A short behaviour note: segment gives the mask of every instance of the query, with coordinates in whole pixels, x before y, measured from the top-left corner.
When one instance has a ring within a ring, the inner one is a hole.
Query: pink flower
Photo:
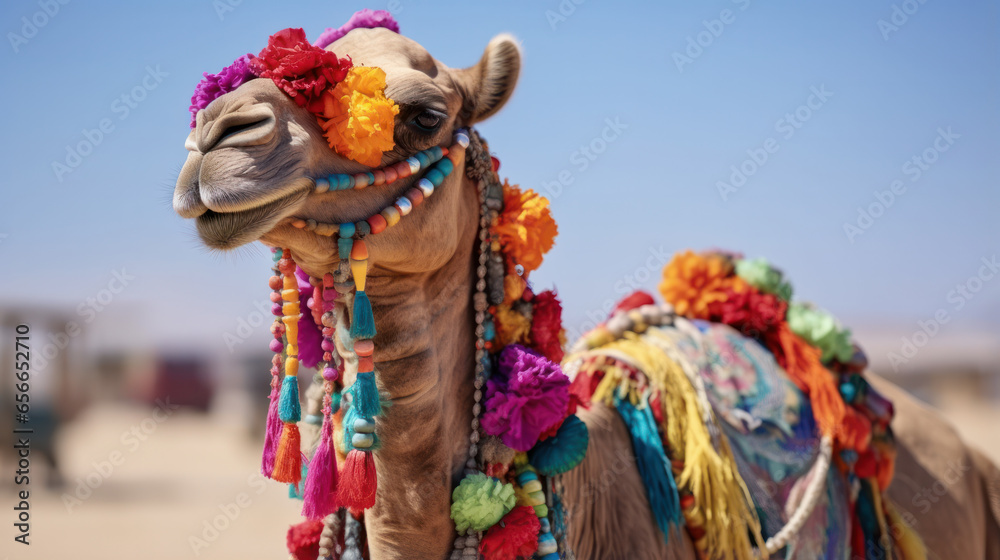
[[[345,35],[350,31],[357,28],[376,28],[381,27],[386,28],[394,32],[399,33],[399,26],[389,11],[379,10],[362,9],[354,14],[347,23],[337,29],[331,28],[327,28],[314,43],[314,45],[323,49]]]
[[[196,115],[198,111],[205,108],[213,101],[224,94],[235,90],[245,82],[256,77],[250,69],[250,62],[254,57],[250,54],[246,54],[236,59],[232,64],[215,74],[204,73],[203,78],[196,87],[191,100],[190,110],[191,114],[191,129],[196,127]]]
[[[499,370],[487,381],[486,408],[482,421],[483,430],[488,434],[499,437],[507,447],[520,451],[527,451],[535,445],[544,431],[564,418],[569,404],[569,379],[556,364],[522,345],[509,345],[503,349],[499,361]]]

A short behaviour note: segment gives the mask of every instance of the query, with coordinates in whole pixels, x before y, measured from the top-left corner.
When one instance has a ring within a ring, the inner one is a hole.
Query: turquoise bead
[[[283,251],[280,250],[273,252],[272,257],[273,262],[278,262],[282,257],[282,252]]]
[[[366,449],[371,447],[374,443],[374,436],[369,433],[354,433],[351,442],[353,447],[357,448]]]
[[[540,533],[550,533],[550,523],[548,518],[542,518],[538,521],[540,521]]]
[[[375,180],[375,176],[373,172],[367,172],[368,180],[368,185],[370,186],[374,184]]]
[[[430,157],[433,162],[437,162],[439,160],[443,157],[443,152],[440,146],[435,146],[429,150],[430,152]]]
[[[426,177],[435,187],[440,186],[444,179],[444,175],[436,169],[432,169],[427,172]]]
[[[344,223],[339,225],[339,236],[342,238],[351,238],[355,233],[356,229],[354,223]]]
[[[430,163],[430,157],[427,152],[418,152],[415,157],[420,164],[421,168],[426,168]]]
[[[853,384],[849,382],[845,382],[840,385],[840,391],[845,402],[849,403],[853,403],[856,397],[857,393],[856,388]]]
[[[488,341],[492,341],[495,336],[495,327],[492,321],[488,321],[484,323],[484,339]]]
[[[443,159],[437,163],[436,167],[439,171],[445,175],[449,174],[455,169],[450,159]]]
[[[341,174],[339,178],[339,190],[345,190],[349,189],[353,187],[353,176],[346,174]]]
[[[560,559],[557,553],[552,553],[541,556],[539,560],[560,560]]]
[[[353,246],[353,239],[347,238],[338,238],[338,254],[340,259],[347,259],[350,257],[350,253]]]
[[[357,433],[363,433],[367,434],[374,433],[375,429],[375,423],[364,418],[357,418],[354,423],[354,431]]]
[[[518,475],[517,479],[520,486],[523,486],[530,482],[538,479],[537,475],[531,471],[526,471]]]

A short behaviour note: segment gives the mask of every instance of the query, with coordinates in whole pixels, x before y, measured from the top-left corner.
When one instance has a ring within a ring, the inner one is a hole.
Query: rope
[[[832,437],[823,435],[820,445],[820,453],[810,471],[810,479],[802,500],[784,527],[766,541],[765,548],[768,555],[774,554],[787,545],[788,541],[800,531],[816,506],[826,486],[826,481],[832,457]]]

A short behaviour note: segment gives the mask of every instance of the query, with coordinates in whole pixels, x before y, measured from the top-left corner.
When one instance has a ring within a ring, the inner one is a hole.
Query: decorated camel
[[[865,371],[865,359],[845,330],[823,311],[795,300],[788,280],[764,261],[726,253],[681,253],[664,269],[661,303],[641,291],[623,300],[606,322],[574,343],[563,340],[560,303],[554,292],[537,290],[528,279],[552,245],[557,230],[544,198],[499,179],[499,163],[473,127],[501,110],[513,91],[522,61],[516,41],[502,34],[491,41],[476,66],[450,69],[402,34],[388,13],[363,11],[310,44],[301,28],[278,31],[259,54],[242,56],[218,74],[206,74],[192,100],[188,158],[176,183],[174,209],[194,221],[205,245],[225,251],[259,240],[273,249],[272,385],[261,470],[301,500],[304,519],[287,533],[290,554],[297,559],[579,558],[584,559],[916,558],[1000,559],[1000,473],[939,417],[896,388]],[[302,400],[297,379],[314,367],[313,382]]]

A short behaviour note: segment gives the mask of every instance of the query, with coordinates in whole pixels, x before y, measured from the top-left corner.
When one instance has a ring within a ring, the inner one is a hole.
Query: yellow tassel
[[[927,551],[924,544],[919,536],[903,517],[891,502],[887,501],[883,502],[891,533],[897,549],[901,554],[903,560],[927,560]]]
[[[681,367],[660,349],[633,333],[627,333],[625,338],[607,344],[600,349],[624,357],[644,372],[653,390],[659,393],[666,422],[665,433],[672,461],[683,461],[684,467],[677,479],[680,488],[691,493],[695,497],[694,516],[703,516],[706,535],[705,548],[709,557],[737,560],[755,560],[754,546],[763,550],[764,542],[759,521],[749,491],[739,473],[727,439],[720,434],[718,451],[714,447],[712,438],[702,418],[712,411],[703,411],[694,387]],[[624,386],[621,372],[617,377],[613,374],[602,379],[593,399],[606,402],[611,387]],[[657,329],[650,329],[644,336],[665,336]],[[633,390],[628,390],[630,398],[637,396]]]

